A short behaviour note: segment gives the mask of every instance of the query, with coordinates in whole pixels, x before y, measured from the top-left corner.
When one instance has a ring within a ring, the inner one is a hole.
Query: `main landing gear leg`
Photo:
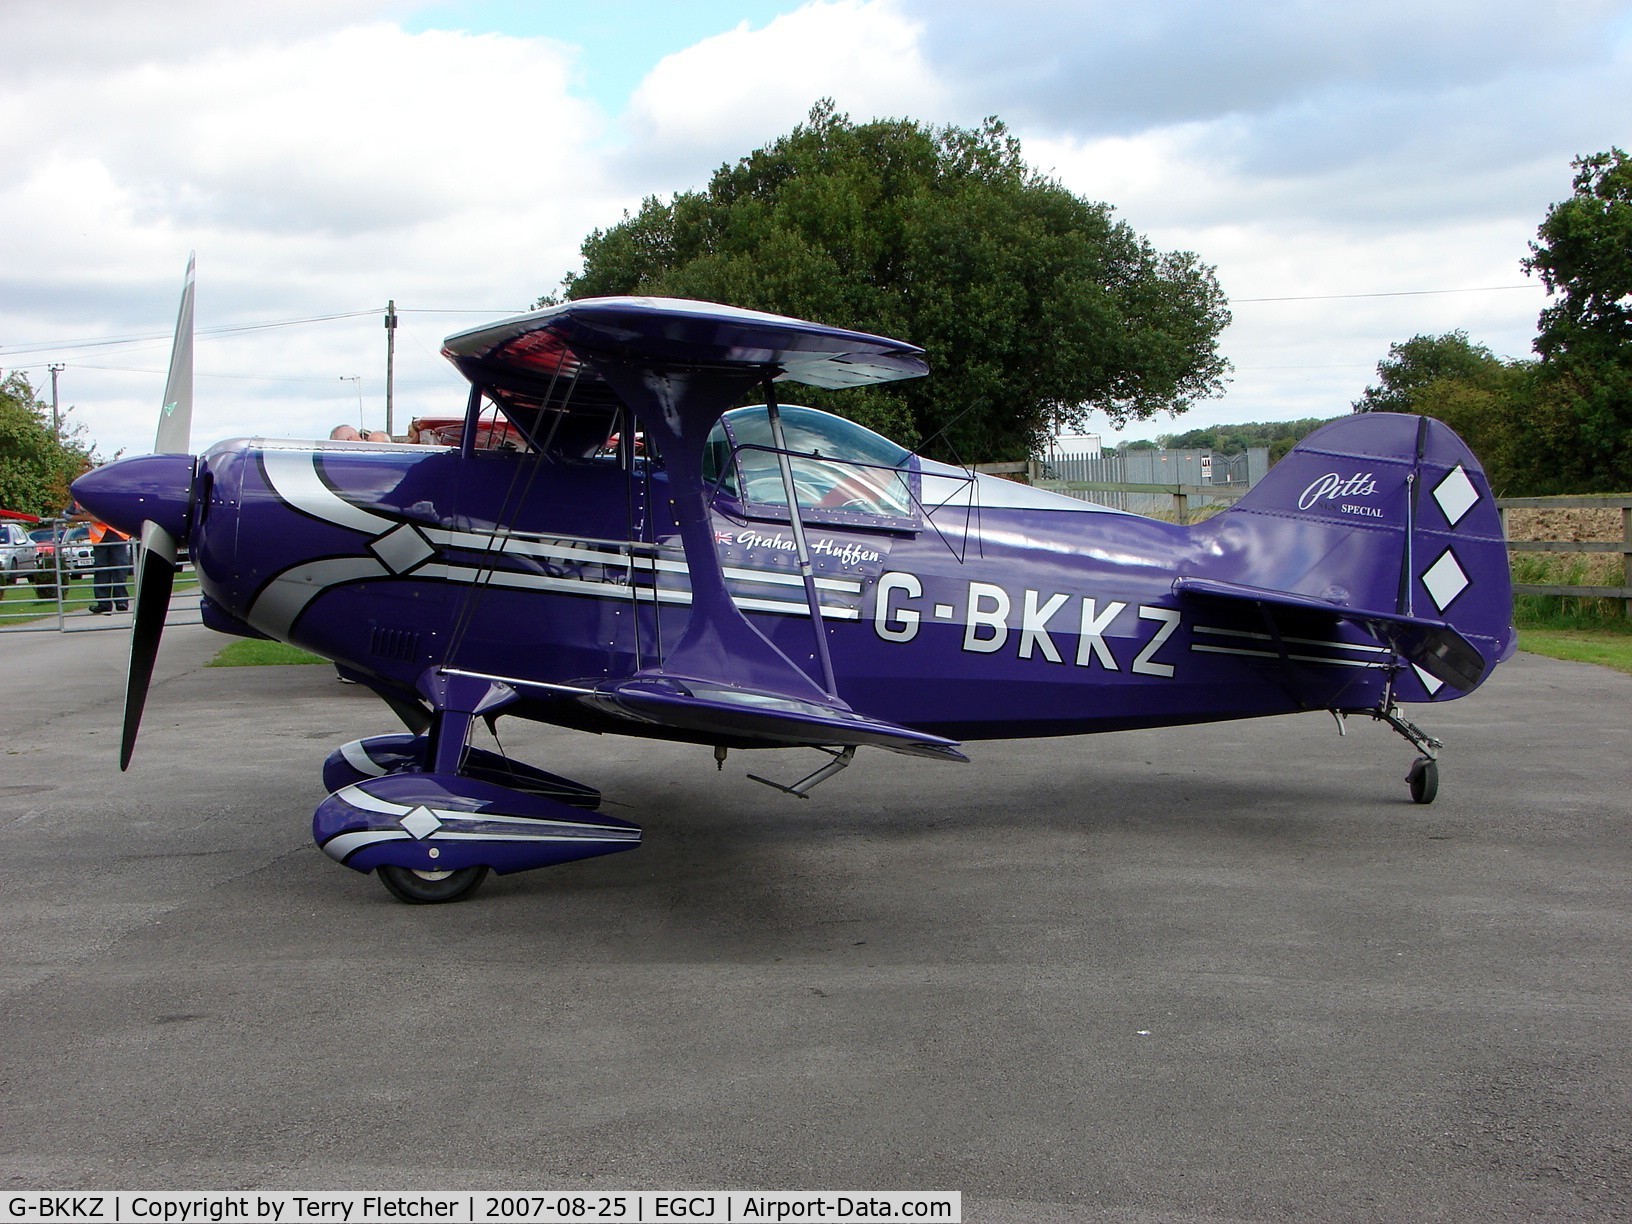
[[[638,826],[597,812],[601,796],[591,788],[467,744],[473,719],[495,714],[514,699],[509,686],[480,677],[433,671],[419,687],[436,716],[423,735],[378,736],[344,745],[325,760],[324,775],[331,792],[313,815],[313,839],[328,856],[356,871],[375,874],[396,898],[415,904],[447,903],[470,895],[490,871],[502,875],[636,848],[641,840]]]
[[[450,870],[428,870],[381,863],[374,871],[381,884],[396,898],[410,904],[436,904],[462,900],[473,894],[490,872],[488,865],[476,865]],[[474,716],[470,711],[441,709],[432,718],[426,749],[425,769],[429,772],[440,770],[450,773],[457,773]]]
[[[499,708],[513,700],[514,693],[502,684],[436,674],[425,677],[421,684],[437,708],[428,732],[426,771],[457,775],[462,764],[472,722],[478,713]],[[411,904],[435,904],[461,900],[471,895],[489,874],[489,866],[482,864],[450,870],[427,870],[382,863],[375,871],[380,881],[394,897]]]

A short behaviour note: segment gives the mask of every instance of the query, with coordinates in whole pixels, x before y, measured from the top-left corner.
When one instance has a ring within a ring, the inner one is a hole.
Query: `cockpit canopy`
[[[920,526],[916,507],[918,460],[908,450],[852,421],[801,405],[780,405],[779,412],[794,492],[803,521],[914,531]],[[788,497],[766,405],[743,407],[724,414],[709,436],[705,457],[704,477],[717,508],[746,517],[788,521]]]

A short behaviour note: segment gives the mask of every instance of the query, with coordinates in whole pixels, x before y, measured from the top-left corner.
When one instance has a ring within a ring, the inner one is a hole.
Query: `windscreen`
[[[905,448],[849,420],[801,406],[786,405],[779,408],[797,502],[802,512],[832,512],[835,518],[861,517],[888,520],[895,524],[916,521],[911,490],[912,456]],[[706,477],[722,492],[742,502],[751,514],[756,508],[786,511],[788,500],[766,407],[754,406],[726,413],[708,440]]]

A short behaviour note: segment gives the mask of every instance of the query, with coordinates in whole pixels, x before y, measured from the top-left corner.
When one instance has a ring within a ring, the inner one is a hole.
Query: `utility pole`
[[[61,440],[60,421],[60,413],[58,401],[58,374],[66,368],[64,363],[54,363],[49,365],[52,382],[52,400],[53,434],[55,440],[59,445]]]
[[[387,333],[387,354],[385,428],[388,435],[394,438],[394,341],[397,319],[393,300],[389,300],[384,322]]]

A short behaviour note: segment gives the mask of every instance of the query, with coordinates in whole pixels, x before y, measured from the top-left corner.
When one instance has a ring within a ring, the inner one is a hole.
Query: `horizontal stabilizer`
[[[1448,622],[1384,611],[1355,608],[1317,597],[1205,578],[1181,577],[1174,582],[1174,591],[1182,596],[1214,599],[1272,609],[1284,609],[1309,614],[1323,614],[1353,624],[1430,675],[1461,692],[1469,692],[1482,680],[1488,665],[1479,650]]]
[[[953,741],[861,715],[846,708],[702,679],[649,673],[597,686],[577,699],[598,712],[626,719],[725,738],[766,741],[766,746],[872,746],[912,755],[959,761],[966,760]]]

